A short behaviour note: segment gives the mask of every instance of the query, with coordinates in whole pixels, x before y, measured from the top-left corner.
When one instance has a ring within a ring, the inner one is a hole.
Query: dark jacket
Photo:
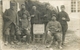
[[[67,25],[67,21],[70,21],[70,19],[68,15],[65,11],[60,11],[62,12],[59,12],[57,20],[62,24],[60,25]],[[63,16],[66,20],[62,20]]]
[[[34,11],[33,8],[30,12],[31,15],[35,15],[34,16],[33,18],[32,16],[31,23],[39,23],[40,12],[38,10]]]
[[[9,9],[5,11],[3,15],[3,31],[4,31],[8,28],[11,23],[14,23],[16,26],[18,22],[17,20],[17,16],[18,18],[17,12],[11,9]]]
[[[22,10],[22,9],[19,11],[18,12],[19,19],[22,19],[23,18],[23,14],[26,14],[29,18],[30,16],[30,15],[28,11],[26,10]]]

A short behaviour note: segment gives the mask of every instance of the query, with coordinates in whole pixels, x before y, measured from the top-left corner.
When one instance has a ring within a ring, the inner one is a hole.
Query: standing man
[[[58,16],[58,20],[61,24],[62,28],[62,46],[64,44],[66,32],[67,32],[68,26],[67,22],[71,20],[70,19],[68,15],[64,10],[65,10],[65,6],[63,4],[61,7],[61,12],[59,12]]]
[[[23,18],[23,14],[25,13],[28,17],[28,19],[30,19],[30,15],[28,11],[26,10],[25,5],[26,4],[22,4],[21,6],[21,10],[19,11],[18,12],[19,19]]]
[[[32,18],[31,19],[31,27],[32,39],[33,37],[33,24],[39,24],[39,14],[40,16],[38,9],[37,11],[37,7],[36,6],[32,6],[32,10],[30,12]]]
[[[11,40],[7,43],[14,44],[14,40],[16,28],[17,22],[17,13],[15,9],[15,3],[12,3],[12,7],[11,5],[10,9],[6,10],[4,14],[3,15],[3,22],[4,20],[3,24],[4,23],[3,29],[3,33],[6,37],[5,38],[6,40],[6,38]],[[8,35],[8,36],[7,37],[7,35]]]

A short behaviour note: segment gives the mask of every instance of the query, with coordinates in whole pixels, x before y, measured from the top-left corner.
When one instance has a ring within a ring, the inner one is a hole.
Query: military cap
[[[51,15],[56,17],[56,14],[53,14]]]
[[[16,6],[16,2],[11,2],[11,6]]]
[[[65,6],[63,5],[61,5],[61,8],[65,8]]]
[[[21,3],[21,6],[25,6],[24,2],[22,5]]]

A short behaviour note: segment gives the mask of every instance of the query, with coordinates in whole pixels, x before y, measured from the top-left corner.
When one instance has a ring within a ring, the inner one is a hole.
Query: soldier
[[[5,34],[6,36],[5,38],[7,38],[7,39],[10,38],[10,41],[7,43],[14,44],[14,37],[15,37],[16,25],[17,25],[17,22],[16,21],[17,21],[17,13],[15,9],[15,3],[12,3],[12,6],[10,7],[11,8],[5,11],[5,13],[3,15],[4,26],[3,26],[3,34]],[[8,36],[7,36],[8,35]]]
[[[32,38],[33,36],[33,24],[38,24],[39,22],[39,12],[36,7],[37,6],[32,6],[32,10],[30,12],[32,18],[31,19],[31,28]]]
[[[31,29],[30,20],[30,16],[29,12],[25,9],[25,5],[23,3],[21,6],[21,9],[18,13],[20,23],[18,24],[20,24],[19,27],[20,29],[21,27],[21,37],[24,38],[25,36],[25,42],[28,42],[29,44],[30,40],[30,27]],[[20,37],[17,38],[20,39]],[[28,39],[28,40],[27,41],[27,39]],[[20,41],[20,40],[19,39],[19,41]]]
[[[30,12],[32,19],[31,21],[33,25],[34,22],[35,24],[39,23],[39,18],[40,12],[38,11],[36,6],[33,6],[31,11]]]
[[[61,24],[57,21],[56,20],[56,16],[54,14],[51,20],[52,21],[49,21],[46,27],[46,30],[51,32],[48,34],[51,34],[51,39],[52,39],[49,46],[46,47],[50,47],[53,42],[55,40],[55,43],[57,40],[58,44],[58,47],[61,49],[62,48],[61,45],[62,40],[60,39],[62,39],[61,36],[62,33],[61,32],[62,28],[61,30]],[[54,39],[54,40],[53,40],[53,39]]]
[[[61,12],[59,12],[58,16],[58,20],[61,24],[62,28],[62,46],[64,44],[66,32],[67,32],[68,26],[67,21],[70,21],[70,19],[68,15],[64,10],[65,10],[65,6],[63,4],[61,7]]]
[[[23,33],[24,33],[23,37],[24,39],[25,37],[24,42],[28,42],[29,44],[30,40],[31,37],[30,34],[31,25],[27,17],[29,17],[25,14],[23,14],[23,18],[21,19],[21,23],[22,27],[21,25],[22,30],[21,28],[22,32]]]
[[[18,12],[19,19],[23,18],[23,15],[22,14],[26,13],[28,17],[28,19],[31,19],[30,16],[29,12],[26,10],[25,5],[26,4],[22,4],[21,6],[21,10],[19,11]]]
[[[31,8],[32,8],[33,4],[31,0],[25,0],[25,5],[27,10],[30,12]]]

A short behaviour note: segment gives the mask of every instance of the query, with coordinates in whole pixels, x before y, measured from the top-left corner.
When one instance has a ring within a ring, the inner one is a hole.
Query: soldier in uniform
[[[23,38],[25,38],[24,41],[29,43],[30,41],[30,27],[31,29],[30,20],[30,16],[29,12],[25,9],[25,5],[23,4],[21,5],[21,9],[18,13],[19,19],[19,27],[21,30],[21,38],[19,36],[18,39],[20,41],[22,37]]]
[[[33,24],[38,24],[39,22],[39,14],[40,16],[39,12],[40,13],[37,9],[36,6],[32,6],[32,10],[30,11],[31,17],[31,28],[32,38],[33,36]]]
[[[24,16],[22,14],[26,13],[28,17],[28,19],[30,19],[30,15],[28,11],[26,10],[25,5],[26,4],[22,4],[21,6],[21,10],[19,11],[18,12],[19,19],[20,19]]]
[[[40,13],[39,15],[40,12],[38,11],[36,6],[33,6],[31,11],[30,12],[32,19],[32,21],[31,22],[36,24],[39,23],[39,17]]]
[[[61,24],[62,28],[62,46],[64,44],[66,32],[67,32],[68,26],[67,22],[71,20],[70,19],[68,15],[64,10],[65,10],[65,6],[63,4],[61,7],[61,12],[59,12],[58,16],[58,20]]]
[[[17,26],[17,13],[15,9],[15,3],[12,3],[12,6],[10,7],[10,9],[8,9],[4,12],[4,14],[3,14],[3,20],[4,21],[3,24],[4,26],[3,26],[3,33],[5,35],[5,39],[9,39],[9,42],[7,43],[14,44],[14,40],[16,40],[14,38],[15,37],[16,26]],[[8,41],[8,40],[7,41]]]
[[[51,20],[52,21],[49,21],[46,27],[46,30],[51,32],[47,34],[51,34],[51,41],[49,46],[46,47],[50,47],[53,42],[55,40],[55,43],[57,40],[58,44],[58,46],[61,50],[62,47],[61,46],[62,41],[61,38],[62,40],[61,35],[62,35],[61,30],[62,30],[61,25],[57,20],[56,22],[56,16],[54,14]],[[54,39],[54,40],[53,40],[53,39]]]

